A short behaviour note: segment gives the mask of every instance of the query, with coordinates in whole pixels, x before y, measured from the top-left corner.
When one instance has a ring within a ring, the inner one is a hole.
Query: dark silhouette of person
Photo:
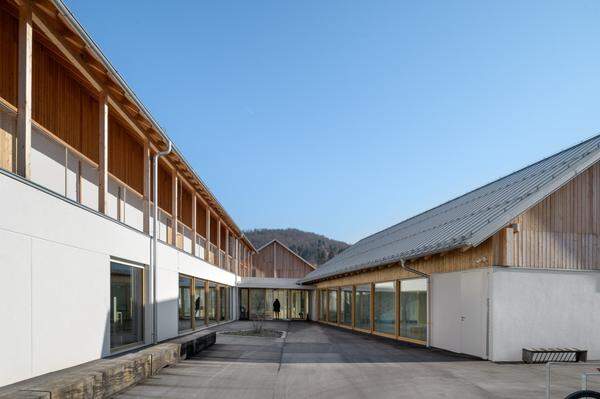
[[[277,321],[280,317],[280,309],[281,305],[277,297],[273,303],[273,310],[275,317],[275,318]]]

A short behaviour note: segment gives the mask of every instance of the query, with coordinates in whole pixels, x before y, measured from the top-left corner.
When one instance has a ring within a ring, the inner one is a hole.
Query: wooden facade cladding
[[[459,249],[446,253],[418,259],[414,261],[407,262],[407,266],[426,274],[458,271],[493,266],[493,240],[490,238],[480,245],[465,251]],[[319,288],[323,288],[362,284],[391,281],[409,278],[420,277],[420,276],[407,270],[402,268],[398,263],[393,265],[385,266],[375,269],[333,279],[323,281],[315,284]]]
[[[498,254],[498,264],[518,267],[585,270],[600,269],[600,163],[596,163],[539,203],[514,219],[511,225],[496,235],[501,249]]]
[[[158,172],[157,176],[158,186],[158,205],[161,209],[170,214],[172,213],[172,173],[165,164],[161,161],[158,166]]]
[[[141,195],[143,195],[144,177],[144,146],[135,137],[133,132],[113,114],[109,114],[108,155],[108,169],[110,173]]]
[[[86,89],[67,67],[66,68],[56,55],[38,40],[34,40],[33,48],[32,105],[32,119],[49,132],[97,164],[99,160],[99,142],[98,138],[99,110],[98,100]]]
[[[185,184],[181,184],[181,180],[180,179],[179,189],[179,193],[178,197],[179,203],[178,207],[179,210],[178,215],[179,221],[186,225],[187,227],[192,228],[192,194],[185,186]]]
[[[277,241],[274,241],[261,248],[253,258],[254,264],[252,270],[252,277],[289,278],[299,278],[303,277],[315,268],[284,245]]]
[[[210,241],[212,244],[217,245],[218,241],[218,221],[216,217],[211,213],[210,218]]]
[[[15,107],[17,106],[18,78],[18,19],[0,5],[0,96],[8,103]]]
[[[196,216],[197,220],[196,223],[196,227],[197,233],[201,235],[202,237],[206,238],[206,218],[207,220],[206,213],[206,207],[199,201],[197,201],[197,207]]]

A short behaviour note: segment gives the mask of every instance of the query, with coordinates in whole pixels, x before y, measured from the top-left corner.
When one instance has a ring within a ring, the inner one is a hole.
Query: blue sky
[[[596,1],[433,1],[423,2],[393,1],[356,2],[340,1],[174,1],[170,2],[70,0],[66,3],[189,160],[241,228],[295,227],[352,242],[600,132],[600,2]]]

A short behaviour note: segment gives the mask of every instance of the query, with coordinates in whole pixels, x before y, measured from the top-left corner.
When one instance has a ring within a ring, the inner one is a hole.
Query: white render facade
[[[151,238],[147,235],[11,174],[0,172],[0,206],[4,211],[0,223],[0,317],[5,322],[0,332],[0,350],[4,355],[0,363],[0,386],[104,357],[119,352],[110,348],[110,265],[112,260],[144,269],[144,285],[148,284],[148,269],[151,253]],[[179,335],[178,320],[179,276],[183,274],[231,287],[236,285],[236,275],[213,265],[164,243],[158,242],[157,271],[158,340],[162,341]],[[152,313],[150,306],[144,306],[142,345],[151,343]],[[229,319],[236,319],[235,292],[232,288]],[[148,287],[144,286],[144,304],[148,303]]]

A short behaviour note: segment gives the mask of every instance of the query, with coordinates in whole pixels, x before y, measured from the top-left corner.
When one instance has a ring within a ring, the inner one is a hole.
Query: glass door
[[[307,302],[307,292],[303,290],[290,290],[290,319],[299,319],[304,320],[307,316],[308,303]]]
[[[247,288],[243,288],[241,289],[240,290],[240,314],[239,319],[242,320],[248,320],[249,318],[249,291]]]

